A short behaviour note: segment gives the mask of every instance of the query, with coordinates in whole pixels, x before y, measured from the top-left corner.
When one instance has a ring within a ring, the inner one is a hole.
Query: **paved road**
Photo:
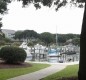
[[[59,71],[63,69],[68,65],[76,64],[78,63],[52,63],[50,67],[44,69],[31,73],[19,76],[14,78],[8,79],[9,80],[40,80],[40,79],[52,74]]]

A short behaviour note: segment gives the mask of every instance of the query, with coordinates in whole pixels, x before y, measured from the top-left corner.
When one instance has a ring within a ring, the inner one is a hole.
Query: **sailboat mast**
[[[56,27],[56,48],[57,46],[57,25]]]

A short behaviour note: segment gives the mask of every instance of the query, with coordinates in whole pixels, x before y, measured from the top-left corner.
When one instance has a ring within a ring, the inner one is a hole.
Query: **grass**
[[[77,72],[78,74],[78,65],[71,65],[69,66],[68,66],[64,69],[63,70],[56,73],[52,75],[46,77],[41,80],[57,80],[63,77],[70,77],[75,76],[73,77],[78,76]]]
[[[32,64],[31,62],[32,66],[33,67],[22,68],[8,69],[0,69],[0,80],[6,80],[10,78],[14,77],[25,74],[37,71],[39,70],[50,66],[49,64],[38,64],[34,63]]]

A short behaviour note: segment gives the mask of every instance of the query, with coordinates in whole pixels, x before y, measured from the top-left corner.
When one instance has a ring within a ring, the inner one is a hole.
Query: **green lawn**
[[[5,80],[9,78],[10,78],[21,75],[29,73],[42,69],[50,66],[49,64],[40,64],[32,63],[34,64],[30,63],[34,66],[31,67],[23,68],[9,69],[0,69],[0,80]]]
[[[41,79],[44,80],[56,80],[63,77],[68,77],[77,76],[78,70],[78,65],[70,65],[72,66],[67,66],[66,68],[61,71],[54,74],[46,77],[47,78]]]

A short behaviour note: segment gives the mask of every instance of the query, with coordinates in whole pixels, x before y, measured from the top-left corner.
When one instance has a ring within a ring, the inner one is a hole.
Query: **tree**
[[[18,40],[22,39],[22,31],[18,31],[16,32],[15,33],[14,39],[15,38],[16,39],[20,39]]]
[[[0,32],[1,30],[2,24],[1,20],[3,19],[1,17],[0,20]]]
[[[48,32],[45,32],[40,34],[41,38],[41,39],[47,46],[51,43],[53,42],[53,35],[52,34]]]
[[[22,33],[22,34],[25,39],[29,38],[27,39],[32,38],[38,38],[38,33],[33,30],[24,30]]]
[[[86,64],[86,48],[85,48],[86,47],[86,4],[85,5],[84,17],[83,17],[82,30],[81,30],[81,36],[80,36],[80,63],[79,63],[79,73],[78,73],[79,80],[86,80],[86,65],[85,64]],[[86,3],[86,2],[85,2]]]
[[[57,42],[58,44],[63,45],[69,40],[70,40],[74,39],[74,42],[76,38],[76,43],[77,41],[80,37],[80,35],[78,34],[57,34]],[[52,34],[54,35],[54,39],[55,39],[56,35],[56,34]],[[54,41],[55,41],[55,40],[54,40]]]
[[[66,39],[64,35],[59,35],[58,38],[57,42],[60,44],[67,42],[66,41]]]
[[[77,45],[80,46],[80,38],[74,38],[73,40],[72,38],[72,43],[77,46]]]
[[[86,65],[86,59],[85,61],[86,57],[86,48],[85,50],[86,44],[86,6],[85,4],[85,8],[83,20],[81,33],[80,40],[80,60],[79,67],[78,80],[86,80],[86,68],[85,70],[86,66],[85,63]],[[86,0],[69,0],[71,1],[63,0],[19,0],[17,1],[22,1],[23,3],[23,7],[25,7],[25,5],[29,5],[27,4],[33,3],[36,8],[36,9],[40,9],[41,7],[41,3],[44,7],[45,6],[51,7],[53,4],[56,5],[56,11],[61,7],[66,5],[68,3],[73,4],[81,8],[82,6],[83,8],[83,4],[81,4],[85,2],[86,4]],[[3,1],[9,1],[7,0],[1,0],[2,2],[1,2],[0,3],[4,3],[3,2]],[[3,12],[1,11],[0,11],[1,14]]]
[[[0,15],[3,14],[7,13],[7,4],[10,3],[10,0],[0,0]],[[2,24],[1,20],[3,19],[0,17],[0,36],[4,35],[3,34],[1,30]]]
[[[0,14],[3,14],[7,12],[7,4],[11,1],[9,0],[0,0]]]
[[[21,40],[22,39],[32,39],[40,37],[39,36],[39,34],[33,30],[26,30],[22,31],[18,31],[15,33],[15,37],[13,38]]]
[[[85,50],[86,44],[86,6],[85,4],[85,9],[83,19],[82,27],[80,39],[80,56],[79,69],[78,76],[78,80],[86,80],[86,64],[85,66],[86,62],[86,48]],[[34,5],[37,9],[41,8],[41,7],[40,3],[44,5],[44,6],[48,6],[51,7],[54,2],[54,5],[56,5],[56,10],[57,10],[61,7],[66,5],[68,2],[67,0],[60,0],[62,1],[58,0],[23,0],[23,5],[27,5],[29,3],[33,3]],[[72,4],[73,4],[79,7],[83,7],[83,4],[81,4],[85,2],[86,4],[86,0],[71,0],[69,1],[71,5]]]

